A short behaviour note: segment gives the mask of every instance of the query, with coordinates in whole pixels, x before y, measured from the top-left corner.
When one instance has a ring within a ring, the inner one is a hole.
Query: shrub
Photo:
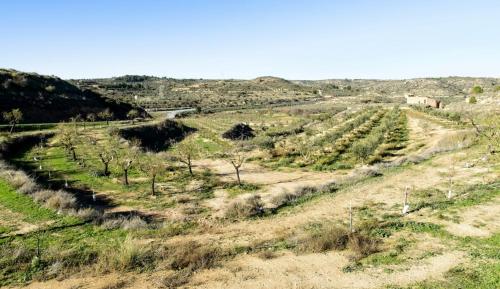
[[[76,206],[76,200],[74,196],[62,190],[59,190],[50,195],[48,199],[46,199],[45,204],[46,207],[51,208],[57,210],[65,210],[73,208],[77,207]]]
[[[264,250],[258,254],[258,257],[264,260],[272,259],[276,257],[276,255],[274,251],[268,250]]]
[[[483,88],[480,86],[475,86],[471,89],[471,93],[475,94],[479,94],[483,93]]]
[[[378,248],[379,240],[373,237],[371,237],[370,232],[378,227],[378,223],[374,224],[371,224],[372,228],[366,225],[358,231],[354,232],[350,232],[346,229],[337,225],[331,224],[323,224],[318,227],[313,227],[299,242],[297,249],[299,252],[308,253],[319,253],[331,250],[339,250],[350,249],[354,254],[353,259],[358,260],[371,254],[378,252]]]
[[[36,183],[32,178],[28,177],[27,177],[25,181],[17,190],[19,192],[25,194],[31,194],[37,190],[38,189],[38,185]]]
[[[379,241],[375,239],[359,233],[351,233],[348,237],[348,243],[347,245],[350,250],[354,252],[354,259],[358,260],[379,251],[378,246]]]
[[[471,96],[470,98],[469,96],[469,103],[472,104],[476,104],[477,102],[477,100],[475,96]]]
[[[245,218],[257,216],[264,214],[263,204],[259,195],[253,195],[243,200],[239,200],[235,201],[229,205],[226,211],[225,216],[226,218],[233,219]]]
[[[236,140],[242,140],[251,138],[255,137],[255,135],[253,130],[249,125],[242,123],[238,123],[240,124],[236,124],[227,131],[222,134],[222,137],[227,139]]]
[[[192,272],[200,269],[213,267],[216,263],[218,259],[222,258],[222,253],[220,249],[215,247],[209,246],[203,246],[193,241],[189,241],[187,242],[181,243],[174,247],[169,250],[170,260],[169,266],[173,269],[178,270],[187,269]]]
[[[322,226],[319,230],[315,230],[309,233],[306,237],[301,240],[299,245],[297,249],[300,252],[306,252],[319,253],[331,250],[341,250],[345,249],[349,240],[348,234],[347,230],[338,226],[330,225],[325,225],[327,226]]]
[[[125,230],[135,230],[145,228],[147,227],[147,222],[138,216],[126,217],[123,216],[115,218],[107,219],[100,225],[104,228],[110,230],[114,229],[121,228]]]
[[[154,253],[150,247],[147,247],[131,238],[127,237],[124,242],[117,246],[111,247],[109,248],[99,255],[98,262],[96,266],[97,270],[101,272],[108,272],[112,270],[123,271],[127,271],[136,269],[143,271],[151,268],[155,262]]]
[[[311,195],[318,192],[318,189],[314,187],[309,186],[305,186],[297,189],[293,193],[285,191],[281,193],[274,196],[272,200],[272,202],[276,207],[280,207],[292,204],[299,200],[302,197],[306,195]]]
[[[71,214],[83,220],[87,221],[94,220],[98,220],[102,218],[102,213],[94,209],[90,208],[83,208],[85,209],[73,210],[75,211]]]

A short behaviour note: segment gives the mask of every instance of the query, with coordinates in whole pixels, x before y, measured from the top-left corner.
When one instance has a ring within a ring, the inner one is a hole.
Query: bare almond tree
[[[60,143],[68,154],[70,155],[72,160],[75,161],[77,160],[76,151],[77,144],[81,141],[78,135],[78,131],[73,127],[68,126],[61,123],[58,127],[58,134],[57,132],[58,138]]]
[[[110,163],[115,159],[117,153],[116,148],[110,145],[99,145],[99,144],[96,146],[97,150],[97,154],[100,160],[103,165],[103,174],[104,176],[108,176],[110,175],[109,168]]]
[[[198,145],[193,138],[188,138],[190,139],[187,139],[182,142],[177,146],[175,159],[184,164],[188,167],[188,170],[191,176],[193,176],[192,163],[193,159],[198,157],[200,153],[199,147]]]
[[[124,183],[127,187],[129,185],[128,174],[130,169],[136,164],[138,157],[139,151],[138,147],[134,145],[130,145],[129,147],[121,149],[118,153],[117,156],[117,163],[119,167],[122,171],[123,173]]]
[[[99,112],[97,116],[101,119],[105,120],[107,125],[109,126],[109,121],[113,119],[114,117],[114,113],[109,110],[111,109],[107,108],[103,111]]]
[[[9,133],[12,134],[14,130],[16,125],[23,119],[23,115],[20,109],[12,109],[12,110],[7,112],[3,112],[3,119],[8,122],[11,126]]]
[[[238,149],[235,149],[226,154],[227,160],[228,160],[235,170],[237,178],[238,185],[241,186],[240,169],[243,164],[246,160],[246,158],[245,154],[242,150]]]
[[[157,194],[156,193],[155,187],[156,179],[159,175],[165,171],[166,167],[166,166],[163,162],[160,157],[154,154],[150,153],[144,157],[139,165],[139,169],[146,174],[147,174],[151,181],[151,192],[153,196]]]

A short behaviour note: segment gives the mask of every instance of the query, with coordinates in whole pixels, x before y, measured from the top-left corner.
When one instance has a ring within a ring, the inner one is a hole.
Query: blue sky
[[[141,74],[183,78],[251,78],[266,75],[295,79],[358,78],[404,78],[451,75],[500,77],[500,1],[447,1],[443,0],[427,1],[391,1],[253,0],[196,0],[160,1],[96,0],[76,1],[0,0],[0,67],[60,76],[64,78],[80,78],[107,77],[128,74]]]

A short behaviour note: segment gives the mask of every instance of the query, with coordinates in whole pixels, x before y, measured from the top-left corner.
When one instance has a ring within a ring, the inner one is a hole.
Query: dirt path
[[[261,185],[262,188],[255,192],[259,194],[265,203],[269,203],[273,195],[285,191],[292,192],[302,187],[309,186],[319,186],[327,184],[340,179],[346,174],[335,172],[316,172],[294,169],[287,169],[283,171],[274,171],[263,167],[254,163],[245,163],[240,170],[240,176],[243,182]],[[209,169],[214,172],[223,182],[236,182],[236,177],[234,168],[227,161],[221,160],[205,159],[194,162],[196,169]],[[221,189],[215,192],[215,198],[207,201],[207,203],[213,210],[218,211],[224,208],[230,202],[234,199],[229,199],[225,191]],[[243,194],[238,197],[243,198],[249,194]]]
[[[487,237],[492,235],[492,233],[500,231],[500,222],[497,220],[500,215],[500,198],[499,197],[488,203],[466,209],[459,214],[460,223],[447,223],[445,227],[446,230],[455,235],[461,236],[482,237]]]
[[[387,273],[377,268],[366,270],[362,272],[344,273],[341,269],[349,263],[343,253],[331,252],[325,254],[297,255],[288,253],[275,259],[265,260],[252,256],[242,256],[230,262],[221,268],[203,272],[198,275],[192,280],[190,288],[238,289],[273,288],[377,288],[391,284],[402,286],[430,278],[436,278],[463,261],[463,253],[456,251],[452,251],[441,255],[410,263],[407,270],[396,271],[392,273]]]

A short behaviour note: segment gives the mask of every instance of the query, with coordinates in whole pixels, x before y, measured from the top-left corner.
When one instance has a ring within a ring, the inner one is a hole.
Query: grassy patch
[[[433,289],[435,288],[452,289],[458,288],[463,289],[491,289],[500,288],[500,263],[489,263],[471,267],[458,266],[454,268],[446,273],[444,281],[428,281],[420,282],[404,288],[413,289]],[[404,287],[392,286],[388,288],[403,288]]]
[[[9,185],[4,181],[0,179],[0,203],[11,211],[22,214],[24,221],[31,222],[38,222],[59,219],[59,216],[53,211],[49,209],[44,208],[37,204],[28,196],[18,193]]]
[[[245,193],[253,192],[258,190],[262,187],[261,186],[257,184],[243,183],[239,185],[236,183],[227,183],[223,185],[223,187],[228,193],[230,197],[234,197],[239,195]]]

